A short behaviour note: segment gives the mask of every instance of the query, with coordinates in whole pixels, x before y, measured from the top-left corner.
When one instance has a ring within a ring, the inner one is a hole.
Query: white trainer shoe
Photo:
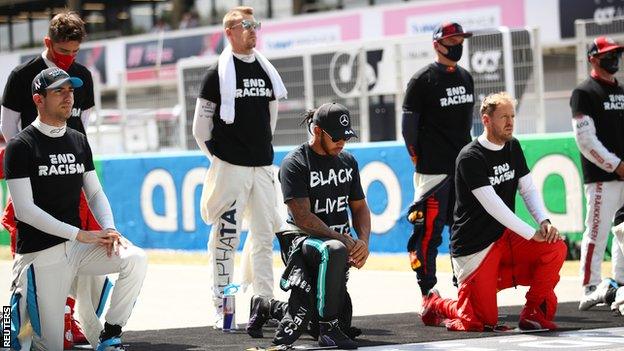
[[[612,311],[616,311],[616,310],[620,312],[620,314],[624,315],[624,286],[617,288],[614,301],[611,305],[611,309]]]
[[[223,327],[223,313],[220,311],[215,313],[213,321],[214,321],[213,328],[214,329],[221,330]]]
[[[591,285],[585,287],[585,292],[583,297],[581,298],[578,309],[581,311],[585,311],[601,303],[605,303],[605,298],[606,294],[610,287],[614,287],[617,288],[617,284],[614,279],[608,278],[604,278],[597,286]]]

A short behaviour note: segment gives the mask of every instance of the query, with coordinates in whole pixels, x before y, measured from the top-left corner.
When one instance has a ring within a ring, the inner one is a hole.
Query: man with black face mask
[[[570,102],[573,118],[573,127],[577,144],[581,153],[582,164],[587,202],[586,228],[582,239],[580,270],[583,287],[583,293],[578,310],[586,310],[605,300],[608,291],[624,283],[624,256],[619,244],[621,238],[615,237],[611,250],[613,279],[605,279],[601,281],[601,266],[612,221],[616,212],[624,203],[624,127],[624,89],[614,77],[619,67],[619,62],[624,48],[607,37],[597,37],[588,50],[588,58],[592,69],[589,77],[573,91]]]
[[[408,152],[415,166],[414,181],[415,194],[414,201],[409,210],[408,219],[414,226],[412,235],[407,245],[412,268],[416,273],[423,299],[436,284],[436,265],[437,249],[442,241],[441,235],[444,226],[452,224],[455,199],[454,180],[455,161],[460,150],[471,141],[471,131],[474,101],[474,86],[473,79],[469,72],[457,64],[462,55],[464,39],[471,37],[472,33],[465,32],[460,24],[447,22],[438,26],[433,33],[433,47],[437,57],[435,61],[422,69],[413,76],[408,84],[403,104],[403,114],[402,131]]]

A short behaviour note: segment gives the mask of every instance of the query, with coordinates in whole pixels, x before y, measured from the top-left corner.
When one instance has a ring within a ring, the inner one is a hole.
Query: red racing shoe
[[[87,339],[79,322],[72,317],[71,322],[71,329],[73,337],[73,340],[74,344],[78,344],[79,345],[84,344],[88,344],[89,343]]]
[[[421,313],[421,318],[424,324],[428,326],[439,326],[443,323],[446,318],[438,313],[436,308],[436,304],[441,298],[440,293],[435,289],[431,289],[427,295],[423,299],[423,309]]]
[[[88,341],[78,321],[74,317],[74,313],[75,299],[69,295],[66,301],[66,306],[68,306],[70,310],[70,320],[71,324],[65,324],[65,335],[70,330],[73,337],[73,344],[88,344]]]
[[[555,330],[559,327],[553,322],[546,319],[542,311],[538,308],[532,308],[525,306],[522,311],[520,315],[519,328],[523,330],[533,330],[542,329]]]

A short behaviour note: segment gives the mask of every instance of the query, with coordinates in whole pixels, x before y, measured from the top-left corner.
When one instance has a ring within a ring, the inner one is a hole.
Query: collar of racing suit
[[[490,142],[487,138],[485,134],[481,134],[478,138],[478,142],[484,147],[489,150],[494,151],[499,151],[503,149],[504,145],[500,145]]]
[[[61,127],[51,126],[46,124],[41,121],[39,117],[38,117],[33,121],[32,125],[38,130],[45,135],[53,138],[62,137],[65,133],[66,129],[66,125],[65,125]]]

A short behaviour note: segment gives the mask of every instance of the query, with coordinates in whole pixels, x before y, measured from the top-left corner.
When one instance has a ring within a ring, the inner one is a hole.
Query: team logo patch
[[[42,84],[41,79],[42,78],[38,78],[35,82],[34,84],[35,86],[35,90],[39,90],[40,89]]]
[[[342,126],[347,126],[349,123],[349,119],[348,115],[344,114],[340,116],[339,121]]]

